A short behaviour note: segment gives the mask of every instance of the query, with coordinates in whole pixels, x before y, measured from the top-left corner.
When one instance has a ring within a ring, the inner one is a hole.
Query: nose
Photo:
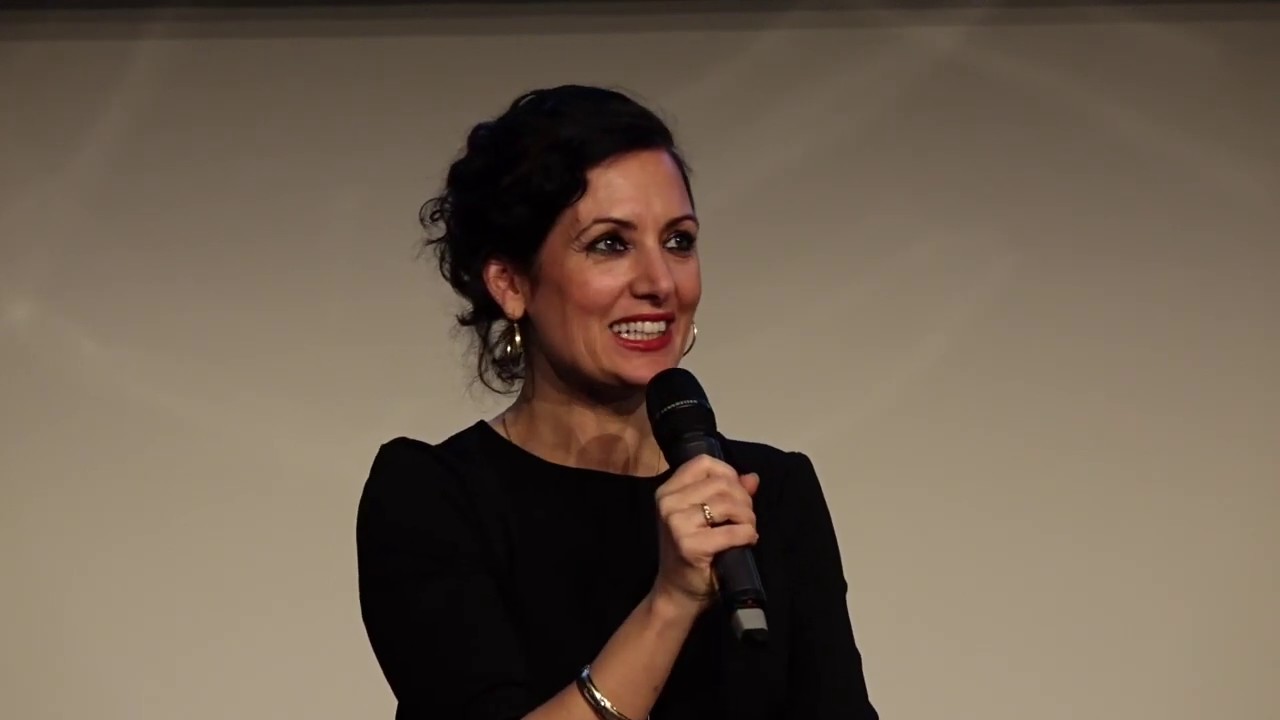
[[[632,284],[632,293],[638,297],[645,298],[658,305],[664,304],[673,294],[675,287],[675,280],[669,263],[670,259],[665,251],[659,247],[646,247],[642,250],[638,250],[633,256],[637,265]]]

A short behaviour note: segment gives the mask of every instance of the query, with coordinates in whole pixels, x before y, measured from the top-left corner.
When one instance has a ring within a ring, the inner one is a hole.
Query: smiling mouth
[[[610,330],[620,338],[630,341],[644,341],[653,340],[661,337],[667,333],[670,326],[669,322],[664,320],[652,321],[627,321],[610,324]]]

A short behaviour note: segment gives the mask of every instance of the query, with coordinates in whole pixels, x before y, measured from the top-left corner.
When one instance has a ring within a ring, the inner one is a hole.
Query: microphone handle
[[[752,549],[748,547],[736,547],[724,551],[715,556],[712,563],[717,582],[720,598],[730,613],[731,624],[736,636],[741,640],[755,642],[767,641],[768,627],[766,612],[767,599],[756,565]],[[703,435],[689,435],[672,444],[669,462],[676,467],[699,455],[704,454],[723,461],[725,457],[719,443],[714,436]]]

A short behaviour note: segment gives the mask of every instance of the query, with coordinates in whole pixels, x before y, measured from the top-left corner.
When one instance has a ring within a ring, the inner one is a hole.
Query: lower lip
[[[640,352],[653,352],[662,350],[666,348],[671,344],[673,337],[672,329],[669,327],[664,333],[652,339],[640,340],[635,340],[627,339],[611,331],[611,334],[620,345],[627,349]]]

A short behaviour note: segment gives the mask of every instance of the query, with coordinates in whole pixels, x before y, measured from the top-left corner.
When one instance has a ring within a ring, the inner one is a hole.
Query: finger
[[[690,460],[678,467],[672,476],[658,488],[656,495],[660,498],[680,491],[700,481],[710,477],[737,477],[738,473],[724,461],[702,454]]]
[[[756,522],[756,516],[752,505],[748,502],[742,502],[733,497],[722,495],[707,499],[705,503],[707,512],[703,513],[702,503],[698,507],[699,513],[703,514],[704,523],[711,527],[716,527],[726,524],[742,524],[754,526]],[[707,523],[706,514],[711,514],[711,522]]]
[[[725,474],[718,473],[672,492],[658,499],[659,509],[667,514],[714,499],[749,506],[753,503],[751,497],[736,472]]]
[[[669,515],[666,520],[673,535],[681,536],[694,534],[728,524],[739,524],[754,528],[756,520],[753,509],[748,505],[738,502],[725,496],[713,497],[705,502],[687,506]]]
[[[755,528],[749,525],[731,524],[717,527],[687,537],[678,542],[680,552],[687,560],[708,561],[716,555],[731,548],[753,546],[758,542],[759,536]]]
[[[759,475],[756,473],[749,473],[740,477],[740,481],[743,488],[749,495],[754,496],[759,487],[760,481]]]

